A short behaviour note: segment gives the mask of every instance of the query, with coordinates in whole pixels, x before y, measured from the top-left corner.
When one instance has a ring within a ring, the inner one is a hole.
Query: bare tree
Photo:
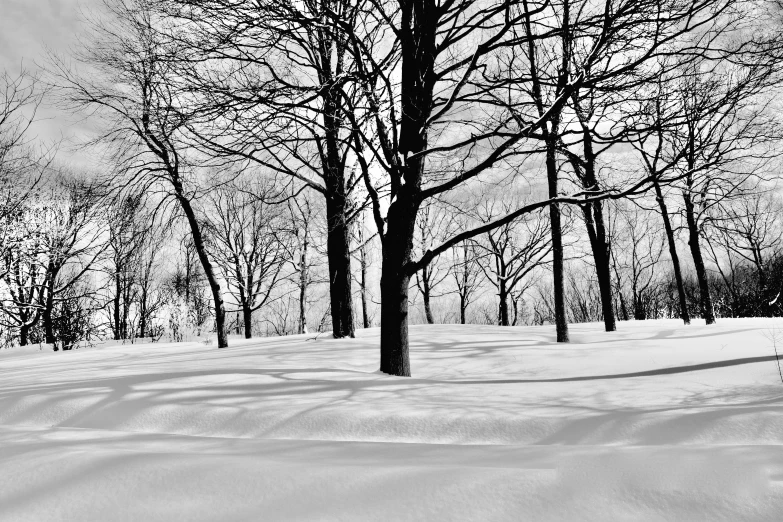
[[[41,212],[45,205],[37,198],[28,198],[22,205],[15,205],[14,210],[6,212],[0,219],[4,241],[0,269],[5,296],[0,303],[1,316],[0,325],[19,332],[19,344],[23,346],[29,344],[31,331],[38,323],[41,316],[46,268],[45,230]]]
[[[278,191],[270,182],[261,178],[251,180],[244,176],[240,176],[210,192],[208,197],[210,216],[205,226],[209,245],[212,249],[212,254],[230,293],[242,311],[245,338],[252,338],[252,313],[267,304],[282,280],[281,275],[285,260],[286,244],[289,239],[284,231],[282,206],[268,203],[279,196]]]
[[[486,277],[496,289],[499,300],[497,318],[497,324],[507,327],[511,324],[509,314],[509,299],[513,305],[515,323],[517,316],[517,302],[534,280],[528,278],[532,271],[544,264],[546,259],[551,253],[551,236],[547,220],[539,212],[535,212],[521,217],[515,221],[489,231],[476,243],[477,249],[481,252],[480,265]],[[478,208],[478,218],[483,222],[490,222],[498,215],[504,215],[516,208],[525,205],[514,198],[500,196],[493,201],[485,203]]]
[[[781,290],[780,288],[769,288],[772,277],[770,263],[779,251],[782,239],[780,224],[777,219],[783,209],[778,195],[762,187],[754,185],[743,187],[742,194],[728,205],[715,209],[710,219],[712,228],[705,238],[707,254],[732,297],[731,311],[734,317],[740,311],[746,314],[769,315],[771,303],[776,302]],[[742,263],[751,266],[756,276],[753,286],[757,289],[759,299],[754,299],[755,310],[741,310],[741,294],[747,293],[747,281],[738,280]]]
[[[466,318],[468,306],[478,297],[481,290],[480,281],[481,283],[482,268],[479,262],[479,255],[477,251],[476,243],[468,240],[456,245],[452,246],[452,265],[450,270],[456,287],[456,291],[459,301],[459,324],[466,324]]]
[[[318,269],[316,233],[318,214],[318,208],[306,198],[295,198],[291,197],[286,203],[291,225],[290,230],[292,241],[287,244],[289,250],[286,256],[291,272],[289,278],[296,288],[297,316],[297,333],[308,333],[307,312],[312,298],[310,294],[311,286],[322,281]]]
[[[333,335],[339,338],[354,335],[350,243],[352,222],[359,210],[352,200],[362,180],[350,161],[352,141],[355,131],[347,121],[346,112],[355,101],[356,91],[347,80],[357,72],[347,50],[349,35],[343,27],[365,23],[362,7],[350,0],[319,0],[303,2],[269,2],[218,0],[195,2],[183,0],[159,1],[163,11],[183,26],[171,36],[193,55],[183,70],[190,89],[200,95],[200,118],[189,126],[198,142],[216,156],[243,159],[304,183],[308,189],[324,198],[327,223],[327,249]],[[368,34],[362,40],[369,45],[384,35]]]
[[[659,282],[656,278],[656,270],[660,265],[660,261],[666,246],[665,234],[661,230],[650,218],[650,213],[631,202],[625,204],[619,203],[613,207],[620,220],[620,230],[614,230],[614,240],[618,248],[613,254],[621,293],[629,288],[634,320],[642,320],[655,317]]]
[[[55,306],[59,303],[74,301],[84,297],[83,291],[89,288],[83,283],[86,275],[97,270],[97,262],[105,251],[106,243],[101,240],[102,231],[98,224],[102,187],[94,181],[81,178],[72,174],[65,173],[59,175],[57,184],[50,189],[44,220],[45,224],[44,245],[47,260],[42,307],[42,323],[46,343],[55,344],[57,340],[55,336]]]
[[[173,200],[189,226],[193,244],[208,282],[212,296],[219,349],[227,346],[225,313],[220,283],[206,247],[201,217],[194,203],[200,192],[198,171],[181,139],[189,118],[184,108],[183,93],[176,91],[175,65],[178,50],[168,42],[163,41],[155,24],[159,22],[151,8],[151,0],[104,0],[108,16],[92,18],[90,37],[75,59],[84,69],[73,68],[64,60],[51,56],[52,82],[57,85],[62,103],[72,110],[89,110],[101,116],[108,127],[96,140],[118,151],[116,159],[126,175],[116,181],[122,189],[136,193],[159,192],[164,199]]]
[[[651,180],[643,175],[584,195],[583,189],[567,197],[558,185],[564,106],[580,86],[607,90],[644,83],[657,56],[683,50],[695,53],[716,32],[725,13],[725,2],[608,1],[598,5],[588,2],[544,2],[501,0],[478,4],[466,1],[439,3],[433,1],[416,3],[402,1],[393,5],[370,4],[368,20],[393,36],[399,51],[399,67],[390,67],[384,57],[395,47],[371,48],[353,26],[345,29],[352,34],[349,48],[357,64],[359,87],[364,95],[359,112],[372,122],[367,126],[359,117],[352,122],[358,130],[355,149],[365,179],[383,249],[381,292],[381,371],[397,375],[410,375],[407,320],[409,279],[434,257],[455,245],[540,208],[550,207],[557,339],[568,341],[563,285],[563,259],[559,205],[563,203],[587,203],[607,197],[620,197],[642,190]],[[544,166],[549,189],[549,196],[488,223],[456,234],[418,259],[413,258],[413,236],[420,207],[425,200],[440,196],[481,176],[489,176],[515,156],[545,153]],[[695,43],[685,37],[695,31],[709,36]],[[368,157],[378,165],[371,172]]]
[[[423,204],[416,222],[416,236],[418,247],[418,255],[423,255],[433,246],[440,243],[448,234],[452,212],[445,204],[439,203],[434,199]],[[443,294],[437,292],[437,287],[443,283],[449,275],[449,271],[439,263],[441,257],[436,257],[416,272],[416,284],[419,292],[422,296],[426,322],[434,325],[435,321],[430,300]]]

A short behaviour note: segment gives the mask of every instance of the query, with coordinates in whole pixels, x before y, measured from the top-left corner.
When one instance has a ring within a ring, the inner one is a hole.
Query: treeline
[[[760,262],[742,226],[753,197],[772,191],[781,137],[775,97],[779,88],[783,48],[780,5],[767,0],[433,1],[320,0],[304,2],[108,0],[91,14],[83,47],[68,55],[50,54],[42,84],[61,108],[90,116],[99,128],[92,143],[112,165],[98,177],[115,208],[136,199],[149,215],[141,221],[186,232],[205,287],[218,347],[227,347],[232,314],[248,318],[261,309],[303,332],[307,327],[311,276],[323,280],[325,308],[317,323],[338,338],[354,336],[357,323],[367,326],[377,302],[382,372],[410,376],[408,325],[419,294],[425,319],[434,322],[439,302],[453,298],[460,322],[467,322],[485,287],[497,295],[497,322],[554,321],[558,342],[569,341],[568,320],[601,317],[608,332],[617,329],[617,318],[648,316],[668,307],[687,323],[698,315],[710,325],[725,304],[714,288],[715,272],[740,308],[740,266],[770,263],[777,256],[768,249]],[[294,218],[311,209],[320,213],[319,225],[310,231]],[[268,223],[258,245],[244,234],[260,220]],[[663,301],[660,292],[673,277],[677,306]],[[322,248],[326,266],[317,276],[307,266]],[[774,301],[773,276],[759,283]],[[698,307],[693,300],[690,266],[698,288]],[[121,330],[123,312],[110,321]],[[291,291],[273,289],[283,279]],[[672,273],[661,273],[665,259]]]

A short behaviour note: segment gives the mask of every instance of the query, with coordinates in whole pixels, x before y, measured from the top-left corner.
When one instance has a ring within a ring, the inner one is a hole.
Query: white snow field
[[[783,319],[722,319],[714,326],[665,321],[619,323],[619,332],[605,334],[599,324],[571,325],[571,344],[554,343],[554,327],[416,326],[411,328],[412,379],[378,374],[378,329],[359,331],[357,339],[339,340],[309,335],[234,342],[225,350],[198,343],[111,346],[62,353],[9,349],[0,354],[0,521],[265,521],[288,520],[369,521],[376,520],[467,521],[625,520],[652,521],[783,521],[783,394],[772,341],[783,355]]]

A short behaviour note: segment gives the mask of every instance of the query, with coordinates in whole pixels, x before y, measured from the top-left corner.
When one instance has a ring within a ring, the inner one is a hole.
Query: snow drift
[[[572,344],[556,345],[553,327],[417,326],[411,329],[412,379],[378,374],[378,329],[360,331],[358,339],[338,340],[308,335],[233,342],[227,350],[195,343],[104,346],[65,353],[10,349],[0,355],[0,520],[779,520],[783,509],[783,395],[774,348],[783,353],[783,321],[772,319],[725,319],[715,326],[683,326],[675,320],[620,323],[620,332],[604,333],[599,324],[572,325]]]

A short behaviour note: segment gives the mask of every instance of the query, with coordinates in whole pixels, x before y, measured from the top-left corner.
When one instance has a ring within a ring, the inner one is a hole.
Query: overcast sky
[[[89,8],[90,4],[95,4],[98,0],[0,0],[0,67],[13,75],[17,74],[21,65],[30,70],[34,70],[43,65],[45,60],[44,54],[47,46],[59,53],[67,53],[70,47],[75,45],[77,36],[82,29],[80,9]],[[75,131],[84,127],[74,118],[47,106],[39,113],[41,119],[34,128],[36,135],[44,141],[55,141],[64,138],[73,138]],[[81,164],[84,160],[76,157],[72,151],[62,150],[61,157],[65,160],[72,159]]]

